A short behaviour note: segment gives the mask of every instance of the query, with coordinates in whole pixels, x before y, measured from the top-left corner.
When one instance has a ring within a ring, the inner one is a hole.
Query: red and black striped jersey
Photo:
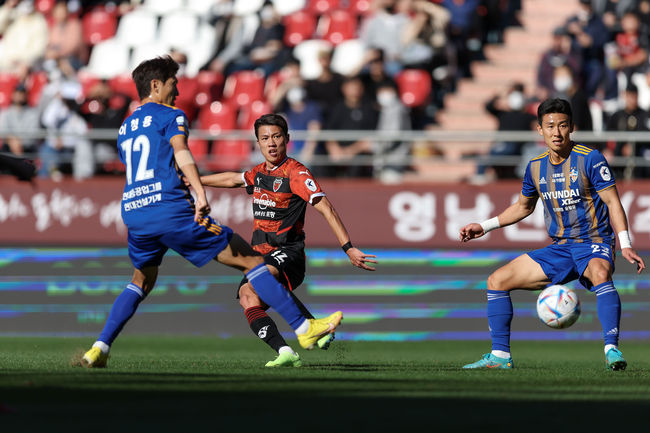
[[[272,169],[268,169],[265,162],[256,166],[242,175],[248,193],[253,195],[254,230],[251,243],[256,251],[265,254],[279,247],[292,246],[303,248],[305,236],[303,228],[307,203],[313,203],[314,198],[325,195],[318,184],[313,178],[310,172],[304,165],[292,158],[286,158],[282,163]]]

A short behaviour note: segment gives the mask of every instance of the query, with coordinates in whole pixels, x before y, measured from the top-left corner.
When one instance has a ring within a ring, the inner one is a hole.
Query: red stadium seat
[[[401,100],[407,107],[416,107],[424,105],[428,100],[430,96],[432,88],[432,80],[431,76],[427,71],[418,69],[404,69],[396,75],[396,80]]]
[[[309,0],[306,9],[307,10],[317,15],[321,15],[336,10],[339,6],[340,0]]]
[[[37,0],[35,1],[34,2],[34,10],[44,15],[49,15],[56,3],[56,0]]]
[[[8,107],[11,103],[11,96],[19,81],[19,79],[16,75],[9,73],[2,73],[0,76],[0,107],[3,108]]]
[[[195,102],[195,97],[198,92],[199,86],[197,78],[181,77],[178,80],[177,87],[179,94],[175,101],[175,106],[183,110],[191,123],[194,119],[198,108]]]
[[[229,103],[240,107],[249,104],[254,101],[263,99],[265,79],[264,75],[258,71],[239,71],[229,76],[226,80],[224,87],[224,99]]]
[[[140,99],[135,85],[130,74],[126,73],[115,76],[107,81],[112,90],[117,93],[121,93],[129,97],[134,100],[138,100]]]
[[[255,120],[264,114],[272,113],[271,105],[263,101],[254,101],[254,102],[242,108],[238,121],[238,125],[239,129],[244,130],[253,130]]]
[[[34,106],[38,105],[43,89],[48,82],[48,77],[46,72],[43,71],[30,74],[26,81],[27,95],[29,105]]]
[[[323,38],[334,45],[337,45],[343,41],[355,38],[357,26],[356,18],[347,11],[341,10],[337,10],[321,18],[322,19],[325,27]]]
[[[214,102],[202,108],[199,113],[198,120],[201,129],[208,131],[213,134],[217,134],[223,131],[227,131],[235,129],[236,125],[236,111],[230,105],[219,102]]]
[[[195,96],[195,102],[198,107],[202,107],[219,99],[221,95],[224,82],[224,78],[222,74],[214,71],[205,70],[199,72],[196,77],[198,85],[198,90]]]
[[[208,168],[215,171],[239,171],[249,161],[251,152],[251,143],[246,140],[232,140],[218,140],[214,142],[211,154],[211,158],[208,164]]]
[[[292,47],[305,40],[311,39],[316,29],[317,20],[313,14],[305,10],[301,10],[292,14],[285,16],[283,21],[285,28],[284,41],[287,46]]]
[[[208,146],[209,144],[207,140],[201,139],[196,139],[191,137],[188,140],[188,146],[192,154],[197,162],[202,165],[208,155]]]
[[[101,79],[93,74],[81,71],[76,75],[82,87],[82,93],[84,97],[87,97],[89,93],[93,88],[96,85],[101,82]]]
[[[115,15],[106,11],[105,9],[100,7],[101,8],[96,8],[85,14],[82,19],[83,38],[86,43],[90,45],[94,45],[104,40],[111,38],[116,34],[117,26],[117,19]]]
[[[364,15],[370,12],[371,0],[348,0],[348,11],[355,15]]]

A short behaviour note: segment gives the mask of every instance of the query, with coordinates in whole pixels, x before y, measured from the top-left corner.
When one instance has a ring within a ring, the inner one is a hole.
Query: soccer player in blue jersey
[[[213,260],[243,271],[259,297],[278,312],[295,331],[302,347],[312,347],[318,339],[334,331],[341,321],[342,313],[337,312],[323,319],[307,319],[288,292],[269,271],[262,258],[250,245],[228,227],[220,225],[208,216],[210,210],[197,168],[187,145],[188,123],[184,112],[172,106],[178,93],[176,89],[178,65],[170,56],[145,60],[131,73],[142,104],[124,121],[119,130],[117,144],[120,158],[126,167],[126,182],[122,199],[122,217],[128,229],[128,251],[135,269],[132,280],[115,301],[103,330],[91,349],[83,355],[82,364],[91,367],[105,367],[111,345],[123,327],[135,312],[139,304],[153,288],[163,256],[170,247],[199,268]],[[184,175],[198,196],[194,200],[183,180]]]
[[[487,282],[487,313],[493,350],[476,362],[464,366],[464,368],[513,368],[514,364],[510,353],[510,325],[514,314],[509,292],[516,289],[537,290],[552,284],[563,284],[576,279],[597,296],[597,312],[603,330],[606,367],[612,370],[625,370],[627,363],[618,348],[621,308],[619,296],[612,281],[616,240],[618,236],[622,255],[629,263],[636,264],[638,274],[645,268],[644,261],[631,246],[626,214],[621,204],[611,171],[603,155],[598,151],[570,141],[570,134],[573,130],[572,110],[568,102],[561,99],[548,99],[538,107],[538,130],[549,149],[528,163],[521,193],[517,202],[495,217],[480,223],[471,223],[460,229],[460,239],[464,242],[483,236],[491,230],[516,223],[532,213],[539,197],[543,202],[547,229],[553,242],[549,246],[520,256],[491,274]]]

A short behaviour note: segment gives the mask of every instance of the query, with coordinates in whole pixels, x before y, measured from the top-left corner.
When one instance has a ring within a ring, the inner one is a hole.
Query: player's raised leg
[[[229,245],[216,257],[219,262],[244,271],[247,278],[254,290],[262,301],[276,310],[294,330],[302,347],[311,350],[321,337],[334,331],[342,319],[342,312],[337,312],[323,319],[309,319],[305,317],[287,290],[276,279],[271,273],[261,257],[239,236],[234,233]]]
[[[492,351],[482,356],[478,361],[464,366],[463,368],[496,368],[509,369],[514,367],[510,351],[510,326],[513,315],[513,308],[510,296],[510,291],[516,289],[534,290],[542,288],[549,282],[540,265],[529,256],[525,254],[518,257],[506,265],[496,270],[487,280],[487,313],[492,345]]]
[[[105,367],[108,359],[110,348],[112,344],[130,318],[132,317],[140,303],[153,288],[158,274],[158,266],[152,266],[141,269],[135,269],[132,281],[126,287],[120,295],[115,300],[103,329],[99,337],[92,347],[83,356],[81,361],[83,366],[99,368]]]

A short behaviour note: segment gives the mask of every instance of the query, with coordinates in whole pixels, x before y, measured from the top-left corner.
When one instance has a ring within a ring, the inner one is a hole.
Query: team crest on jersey
[[[283,181],[282,178],[277,178],[274,180],[273,187],[273,191],[276,192],[280,189],[281,186]]]
[[[575,168],[571,168],[570,173],[570,178],[572,182],[576,182],[578,178],[578,172],[576,168],[574,167]]]

